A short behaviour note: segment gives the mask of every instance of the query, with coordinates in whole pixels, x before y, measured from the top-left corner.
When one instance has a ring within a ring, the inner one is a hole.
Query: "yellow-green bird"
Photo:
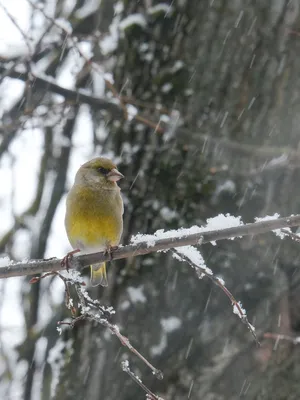
[[[74,184],[67,196],[66,207],[65,226],[68,238],[73,249],[78,249],[84,253],[90,253],[100,251],[108,251],[119,244],[123,229],[123,203],[119,187],[116,182],[124,177],[118,170],[116,166],[111,160],[102,157],[93,159],[82,165],[79,169],[76,175]],[[91,265],[91,283],[94,287],[98,285],[107,286],[106,266],[105,263]]]

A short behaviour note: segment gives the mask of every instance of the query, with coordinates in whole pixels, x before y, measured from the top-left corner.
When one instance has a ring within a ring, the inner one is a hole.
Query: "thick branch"
[[[252,223],[234,227],[217,230],[207,231],[186,235],[161,239],[151,240],[151,245],[147,241],[136,244],[120,247],[111,254],[106,254],[102,252],[82,255],[75,257],[72,267],[80,270],[85,267],[100,262],[126,258],[150,253],[188,245],[198,245],[214,241],[228,239],[250,235],[255,235],[265,233],[269,231],[300,225],[300,215]],[[9,277],[34,275],[51,271],[58,271],[64,269],[61,264],[61,260],[56,258],[48,260],[34,260],[27,262],[16,263],[0,268],[0,279]]]
[[[119,104],[117,104],[104,98],[94,96],[88,93],[81,89],[77,90],[68,89],[61,86],[57,84],[49,77],[45,76],[45,77],[33,75],[33,88],[36,87],[36,89],[48,91],[58,94],[64,97],[67,101],[71,101],[77,104],[81,102],[81,103],[85,103],[95,108],[108,111],[112,113],[116,117],[120,117],[124,114]],[[8,69],[1,65],[0,66],[0,72],[11,78],[18,79],[27,82],[29,78],[28,72],[20,72],[13,69]]]

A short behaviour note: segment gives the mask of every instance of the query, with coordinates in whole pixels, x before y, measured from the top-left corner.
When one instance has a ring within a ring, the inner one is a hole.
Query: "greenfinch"
[[[115,164],[110,160],[106,158],[96,158],[87,162],[81,166],[76,174],[74,184],[69,192],[67,196],[66,204],[65,227],[69,241],[74,250],[79,250],[85,253],[90,253],[100,251],[109,251],[114,247],[118,246],[120,241],[123,229],[123,203],[119,187],[116,182],[125,177],[118,170]],[[105,263],[91,265],[91,283],[94,287],[98,285],[107,286],[106,266]]]

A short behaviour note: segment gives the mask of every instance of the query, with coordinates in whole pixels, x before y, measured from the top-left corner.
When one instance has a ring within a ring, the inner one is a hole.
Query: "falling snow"
[[[128,287],[127,290],[127,292],[129,296],[131,302],[135,304],[136,303],[146,303],[147,300],[143,292],[143,287],[138,287],[140,288],[134,287]]]
[[[127,17],[120,22],[119,27],[121,30],[125,30],[134,25],[138,25],[143,28],[144,28],[147,26],[147,22],[145,18],[142,14],[131,14],[131,15]]]

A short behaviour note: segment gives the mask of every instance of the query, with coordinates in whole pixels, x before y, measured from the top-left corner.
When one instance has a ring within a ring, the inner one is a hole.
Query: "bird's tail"
[[[101,264],[97,264],[91,265],[91,285],[94,286],[102,285],[103,286],[108,286],[107,276],[106,271],[106,264],[104,263],[99,263]]]

